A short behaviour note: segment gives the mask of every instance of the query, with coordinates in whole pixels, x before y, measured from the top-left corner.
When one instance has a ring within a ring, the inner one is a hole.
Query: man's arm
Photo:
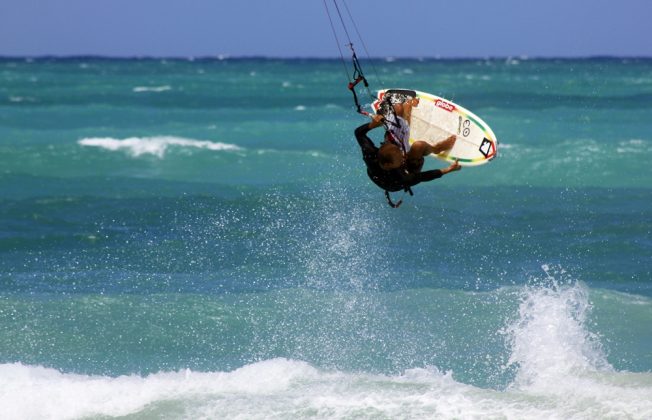
[[[382,115],[373,115],[371,122],[364,124],[355,129],[355,136],[363,152],[363,154],[368,153],[376,153],[377,149],[373,142],[367,135],[369,131],[381,125],[382,125]]]

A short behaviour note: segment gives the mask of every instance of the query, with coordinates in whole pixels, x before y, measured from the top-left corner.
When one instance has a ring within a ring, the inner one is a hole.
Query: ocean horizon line
[[[225,54],[188,56],[176,55],[113,55],[91,54],[74,54],[10,55],[0,54],[0,60],[4,61],[27,60],[128,60],[140,60],[144,61],[153,60],[188,61],[224,61],[228,60],[241,61],[340,61],[342,57],[334,56],[323,57],[317,56],[276,56],[254,55],[231,55]],[[643,61],[652,60],[652,56],[637,56],[597,55],[575,56],[557,56],[498,55],[494,56],[470,56],[466,57],[444,56],[379,56],[363,57],[366,60],[392,62],[393,61],[475,61],[479,60],[494,61],[505,61],[509,60],[528,61],[600,61],[634,60]],[[347,60],[348,56],[343,57]]]

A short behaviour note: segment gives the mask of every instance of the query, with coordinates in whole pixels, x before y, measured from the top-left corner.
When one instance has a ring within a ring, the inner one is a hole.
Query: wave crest
[[[218,142],[214,142],[203,140],[190,139],[171,136],[156,136],[152,137],[133,137],[122,139],[117,139],[108,137],[100,138],[85,138],[78,140],[78,144],[84,146],[97,147],[112,151],[127,151],[131,157],[137,157],[148,154],[163,158],[168,148],[172,146],[177,147],[203,149],[215,151],[237,151],[243,149],[235,145]]]
[[[148,92],[163,92],[168,91],[172,89],[170,85],[166,85],[162,86],[138,86],[133,88],[132,91],[137,93]]]
[[[249,418],[253,419],[282,418],[461,418],[579,418],[600,418],[606,413],[615,418],[648,418],[652,406],[649,399],[650,375],[615,374],[573,385],[584,385],[571,393],[542,400],[538,393],[508,390],[504,392],[473,387],[456,381],[451,373],[443,373],[433,367],[412,369],[397,375],[389,375],[322,370],[301,361],[279,358],[252,363],[230,372],[200,372],[188,370],[155,373],[147,376],[129,375],[116,377],[84,375],[60,372],[54,369],[20,364],[0,364],[0,418],[26,418],[71,419],[100,416],[116,417],[121,416],[192,419],[199,418]]]

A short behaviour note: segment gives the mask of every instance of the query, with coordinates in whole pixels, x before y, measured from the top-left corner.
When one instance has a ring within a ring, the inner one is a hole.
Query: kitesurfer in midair
[[[371,116],[372,121],[359,126],[355,131],[355,136],[361,148],[368,175],[373,182],[385,191],[390,205],[396,207],[401,204],[394,204],[391,200],[388,193],[403,190],[411,193],[411,187],[420,183],[431,181],[451,172],[458,171],[461,167],[457,161],[446,168],[422,171],[424,163],[424,156],[431,154],[438,154],[451,149],[456,141],[456,136],[452,135],[444,140],[432,145],[424,141],[416,141],[410,146],[409,141],[409,123],[412,107],[418,105],[418,99],[414,98],[403,103],[389,104],[393,109],[385,110],[379,109],[377,113]],[[386,130],[384,140],[379,149],[367,135],[369,131],[380,126],[384,126]]]

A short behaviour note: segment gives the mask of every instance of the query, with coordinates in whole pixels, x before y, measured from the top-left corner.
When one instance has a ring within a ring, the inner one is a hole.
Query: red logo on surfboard
[[[445,110],[449,112],[453,112],[456,108],[455,106],[449,103],[442,100],[437,100],[434,105]]]

